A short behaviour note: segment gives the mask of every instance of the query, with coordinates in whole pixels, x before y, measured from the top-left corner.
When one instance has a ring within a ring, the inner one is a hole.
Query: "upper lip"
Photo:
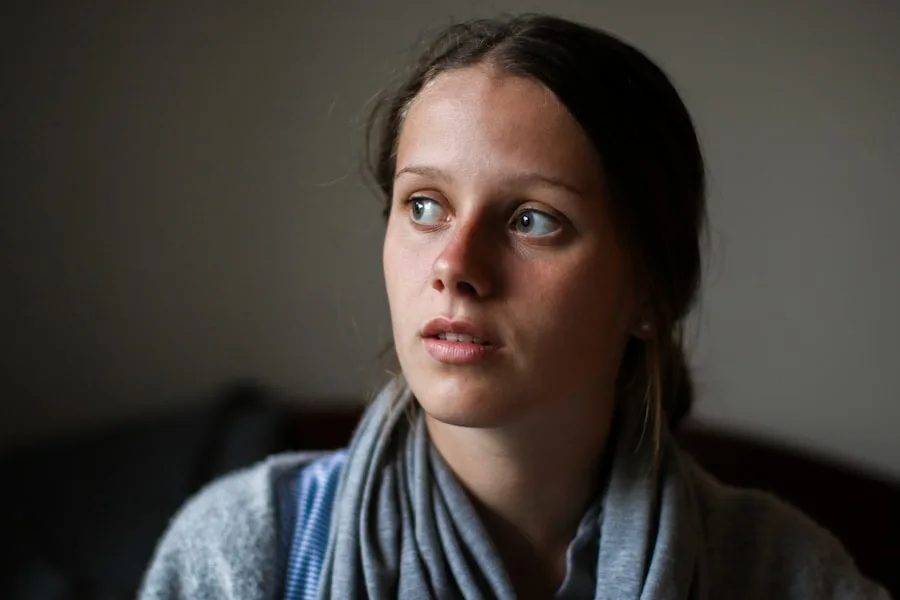
[[[452,333],[472,336],[492,345],[496,345],[497,342],[493,334],[486,329],[469,321],[463,320],[454,320],[444,317],[438,317],[429,321],[422,330],[421,335],[424,337],[435,337],[440,334],[445,333]]]

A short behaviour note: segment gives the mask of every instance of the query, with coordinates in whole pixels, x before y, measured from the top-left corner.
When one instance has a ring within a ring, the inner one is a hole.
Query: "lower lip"
[[[427,351],[436,360],[443,363],[461,365],[478,363],[484,360],[496,351],[495,346],[461,342],[449,341],[436,338],[425,338],[424,340]]]

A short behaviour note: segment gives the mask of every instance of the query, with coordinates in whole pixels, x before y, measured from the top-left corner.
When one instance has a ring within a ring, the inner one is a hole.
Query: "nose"
[[[486,233],[475,222],[457,227],[449,236],[446,245],[436,259],[433,266],[433,288],[440,292],[445,292],[478,298],[483,298],[495,293],[494,258]]]

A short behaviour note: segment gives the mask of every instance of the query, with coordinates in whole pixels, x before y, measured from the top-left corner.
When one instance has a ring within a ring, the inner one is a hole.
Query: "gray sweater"
[[[280,477],[294,473],[319,453],[277,455],[253,467],[225,477],[209,485],[188,502],[175,517],[158,546],[140,592],[140,599],[217,599],[272,600],[282,598],[287,544],[281,537],[276,487]],[[710,598],[758,599],[856,598],[888,600],[888,593],[862,576],[838,541],[804,515],[765,493],[731,488],[717,481],[689,460],[689,479],[699,508]]]

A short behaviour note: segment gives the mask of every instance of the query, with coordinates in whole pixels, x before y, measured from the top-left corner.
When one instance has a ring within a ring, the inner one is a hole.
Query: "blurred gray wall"
[[[11,444],[90,428],[199,399],[234,377],[251,376],[305,400],[360,397],[374,381],[373,357],[390,332],[380,269],[381,222],[377,199],[362,183],[358,169],[366,104],[408,55],[408,50],[423,31],[456,19],[516,10],[548,10],[608,29],[643,48],[672,75],[695,117],[706,152],[710,177],[711,247],[703,301],[693,327],[700,418],[790,441],[900,476],[900,265],[900,5],[892,0],[723,2],[710,0],[504,2],[365,0],[270,2],[51,1],[3,8],[1,261],[0,265],[3,366],[0,444]]]

